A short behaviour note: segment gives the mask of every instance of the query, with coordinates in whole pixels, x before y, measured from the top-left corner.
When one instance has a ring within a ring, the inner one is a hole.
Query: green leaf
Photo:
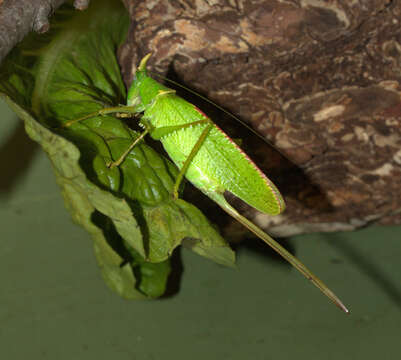
[[[136,279],[132,270],[129,266],[120,266],[129,260],[124,251],[116,252],[117,246],[112,246],[109,238],[113,237],[108,228],[108,224],[104,222],[94,221],[95,214],[102,214],[103,219],[110,219],[110,216],[118,217],[121,231],[129,231],[131,236],[141,238],[141,231],[126,201],[113,195],[109,192],[100,188],[89,181],[79,165],[80,154],[77,147],[60,136],[53,133],[34,119],[31,115],[5,95],[0,95],[25,123],[25,127],[29,136],[40,144],[47,153],[53,165],[57,181],[62,191],[66,206],[69,210],[75,222],[84,227],[92,236],[97,260],[102,271],[102,275],[108,285],[122,296],[126,298],[141,298],[145,296],[135,288]]]
[[[221,264],[232,265],[234,261],[234,253],[198,209],[182,200],[173,200],[171,194],[177,171],[172,163],[142,142],[134,148],[120,167],[110,168],[106,165],[120,156],[138,135],[126,122],[112,116],[94,116],[65,128],[61,125],[69,120],[79,118],[107,107],[116,106],[125,103],[126,90],[121,77],[116,55],[118,47],[124,39],[128,26],[128,16],[119,1],[99,0],[92,4],[86,12],[76,12],[70,7],[63,7],[53,20],[50,32],[44,36],[32,35],[10,54],[0,68],[0,92],[24,121],[28,134],[43,147],[51,160],[67,206],[74,220],[90,232],[94,241],[95,253],[105,281],[114,290],[126,298],[157,297],[164,293],[170,268],[168,260],[174,249],[186,239],[192,239],[189,243],[192,250]]]

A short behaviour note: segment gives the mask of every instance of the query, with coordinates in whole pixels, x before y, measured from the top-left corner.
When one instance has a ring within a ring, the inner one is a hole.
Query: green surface
[[[269,252],[256,252],[245,246],[239,248],[237,270],[222,267],[185,250],[181,252],[184,269],[180,283],[180,291],[172,297],[155,301],[127,302],[109,291],[101,278],[92,250],[92,242],[85,231],[72,223],[64,205],[46,156],[25,134],[20,122],[1,102],[0,107],[0,214],[1,234],[0,259],[0,359],[116,359],[120,360],[185,359],[399,359],[401,350],[401,274],[399,262],[401,251],[401,227],[370,228],[351,233],[317,234],[293,238],[290,243],[297,256],[326,281],[351,309],[351,316],[344,315],[292,268]]]

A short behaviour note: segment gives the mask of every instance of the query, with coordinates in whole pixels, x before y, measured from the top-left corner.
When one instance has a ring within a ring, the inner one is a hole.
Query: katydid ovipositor
[[[119,113],[136,114],[143,113],[139,123],[145,130],[118,160],[109,165],[116,166],[121,164],[132,148],[148,134],[154,139],[159,140],[170,157],[180,170],[174,187],[173,196],[177,199],[179,186],[184,176],[196,187],[213,200],[225,211],[264,241],[297,269],[335,303],[339,308],[348,313],[347,309],[332,291],[297,259],[261,229],[241,215],[227,202],[223,194],[228,191],[259,211],[272,215],[276,215],[282,212],[285,206],[281,195],[275,186],[240,148],[200,110],[190,103],[176,95],[174,90],[168,88],[148,76],[146,66],[150,53],[142,59],[137,70],[132,84],[128,92],[127,105],[104,109],[79,119],[69,121],[66,125],[101,114]]]

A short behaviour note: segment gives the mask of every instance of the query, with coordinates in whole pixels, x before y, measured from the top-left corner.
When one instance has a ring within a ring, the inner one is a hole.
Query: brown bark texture
[[[66,0],[0,0],[0,63],[13,47],[25,37],[29,32],[34,31],[41,33],[46,32],[49,28],[49,18],[58,7],[63,4]],[[75,8],[82,10],[88,6],[89,0],[75,0],[74,3]]]
[[[234,200],[235,204],[257,223],[274,235],[285,236],[314,231],[351,230],[371,223],[386,224],[401,224],[401,0],[291,0],[287,1],[271,0],[159,0],[155,1],[125,0],[125,4],[131,13],[132,23],[127,43],[120,53],[123,70],[128,83],[140,58],[149,52],[153,53],[150,63],[152,69],[173,78],[206,96],[246,122],[275,147],[267,146],[246,129],[240,130],[239,135],[243,140],[243,147],[276,184],[286,198],[287,210],[281,215],[272,217],[259,214]],[[234,125],[223,125],[225,116],[220,114],[214,120],[225,129]]]
[[[190,99],[203,109],[233,137],[242,139],[243,147],[279,188],[285,197],[287,208],[284,214],[274,217],[259,214],[236,199],[232,200],[237,207],[258,224],[277,237],[315,231],[352,230],[370,223],[387,224],[401,224],[401,0],[195,0],[123,0],[131,15],[132,23],[127,42],[119,53],[126,82],[130,81],[138,61],[148,52],[152,52],[151,68],[206,96],[247,123],[274,146],[267,145],[246,129],[233,123],[232,119],[195,97]],[[0,60],[31,30],[43,32],[48,28],[48,16],[66,0],[0,0]],[[212,218],[215,209],[201,197],[193,197],[194,201],[207,209]],[[240,231],[235,222],[228,222],[227,229],[230,234]],[[84,9],[89,0],[74,0],[75,8]]]

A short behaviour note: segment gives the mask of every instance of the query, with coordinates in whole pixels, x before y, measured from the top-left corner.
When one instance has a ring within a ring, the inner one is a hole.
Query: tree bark
[[[285,236],[314,231],[352,230],[370,223],[385,224],[401,224],[401,0],[245,0],[159,0],[154,2],[142,0],[123,0],[133,19],[127,42],[120,52],[123,74],[128,85],[131,80],[137,63],[146,53],[153,52],[150,64],[153,69],[203,94],[245,121],[275,147],[268,146],[244,128],[233,125],[233,121],[195,97],[189,99],[204,110],[233,137],[240,137],[246,150],[283,193],[287,204],[285,213],[276,217],[262,216],[235,199],[233,203],[260,225],[275,235]],[[63,0],[4,0],[0,5],[0,59],[30,30],[45,31],[48,26],[47,17]],[[75,7],[85,8],[87,1],[75,1]],[[213,216],[212,205],[206,201],[207,213]],[[203,198],[199,197],[194,201],[202,206]],[[234,222],[228,226],[239,230]]]
[[[333,0],[329,1],[309,0],[278,1],[274,0],[157,1],[151,5],[149,1],[124,1],[133,19],[128,42],[123,50],[121,59],[127,83],[141,57],[152,51],[151,64],[156,71],[164,73],[211,99],[248,123],[273,144],[276,150],[260,142],[246,130],[239,133],[244,142],[244,147],[282,191],[287,204],[285,213],[277,217],[262,216],[250,209],[243,208],[251,218],[274,234],[283,236],[312,231],[351,230],[373,222],[381,224],[400,224],[401,218],[401,0]],[[213,119],[222,126],[220,115]]]
[[[16,44],[22,40],[29,32],[34,31],[41,33],[46,32],[49,28],[49,18],[58,7],[67,0],[0,0],[0,63]],[[88,6],[89,0],[75,0],[74,3],[75,8],[82,10]]]

